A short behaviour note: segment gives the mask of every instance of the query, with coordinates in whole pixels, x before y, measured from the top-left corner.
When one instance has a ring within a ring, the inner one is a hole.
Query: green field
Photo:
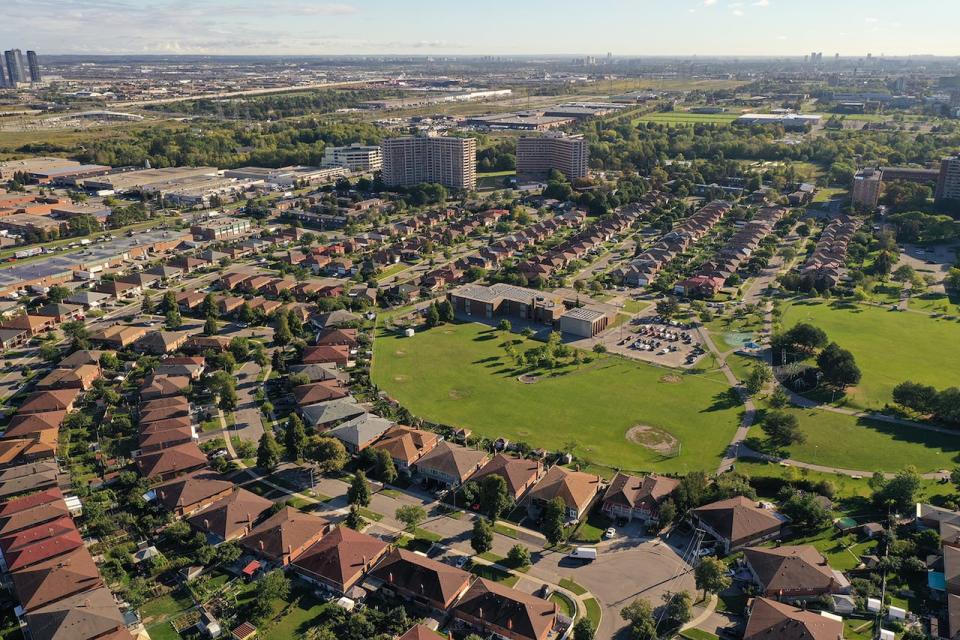
[[[951,434],[943,434],[816,409],[803,409],[793,408],[787,410],[796,416],[807,439],[804,443],[789,447],[789,457],[800,461],[856,471],[863,470],[867,476],[874,471],[894,472],[913,464],[920,472],[930,472],[955,467],[960,449],[960,439]],[[762,438],[763,434],[757,425],[750,430],[750,436]]]
[[[685,374],[612,356],[602,357],[578,367],[570,366],[544,374],[535,384],[523,384],[516,379],[520,373],[507,358],[501,345],[505,338],[485,325],[469,323],[440,326],[406,338],[381,330],[374,344],[373,381],[385,392],[423,419],[472,429],[476,434],[527,442],[534,446],[557,448],[574,440],[578,445],[576,452],[584,461],[636,470],[665,470],[715,469],[736,428],[742,407],[730,399],[729,388],[719,373]],[[683,445],[678,456],[670,458],[626,439],[627,432],[637,424],[654,428],[645,437],[676,439]],[[520,352],[537,344],[512,335]]]
[[[932,318],[924,314],[892,311],[863,305],[835,306],[822,302],[795,302],[785,307],[782,324],[786,329],[800,322],[807,322],[824,330],[830,340],[853,353],[862,372],[861,384],[847,391],[848,405],[877,410],[892,401],[892,388],[906,379],[942,388],[955,385],[960,378],[960,324],[954,320]]]
[[[679,125],[710,124],[729,124],[739,117],[740,113],[729,113],[705,114],[686,112],[658,112],[644,115],[634,121],[634,123],[643,122],[653,122],[662,124]]]

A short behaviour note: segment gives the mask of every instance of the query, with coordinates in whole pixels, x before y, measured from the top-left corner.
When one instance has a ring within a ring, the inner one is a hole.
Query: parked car
[[[609,539],[613,538],[616,534],[616,532],[615,528],[611,527],[606,529],[603,535],[604,539]]]

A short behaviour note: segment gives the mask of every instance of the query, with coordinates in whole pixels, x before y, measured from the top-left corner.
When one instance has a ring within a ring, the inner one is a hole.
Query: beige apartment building
[[[857,172],[854,178],[851,197],[853,204],[871,210],[876,208],[878,204],[881,192],[882,182],[882,175],[881,171],[877,169],[867,168]]]
[[[581,136],[570,136],[557,133],[549,133],[539,136],[522,136],[517,141],[517,173],[520,178],[529,179],[545,179],[553,168],[559,171],[568,179],[586,178],[588,174],[588,161],[589,153],[587,141]]]
[[[384,140],[381,145],[383,167],[382,172],[383,181],[386,185],[407,187],[425,183],[439,183],[449,188],[471,190],[476,188],[476,139],[448,137],[432,134],[432,135],[391,138]]]

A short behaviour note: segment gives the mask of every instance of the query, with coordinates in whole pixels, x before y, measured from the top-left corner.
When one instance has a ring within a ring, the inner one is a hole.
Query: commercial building
[[[56,169],[71,167],[78,167],[81,163],[77,161],[53,157],[36,157],[0,162],[0,181],[6,181],[12,179],[16,174],[21,173],[31,174],[42,171],[52,171]],[[2,65],[0,65],[0,70],[2,70]]]
[[[423,183],[438,183],[449,188],[471,190],[476,187],[476,140],[471,138],[458,138],[433,135],[392,138],[384,140],[381,144],[384,183],[390,186],[410,187]]]
[[[200,176],[216,176],[218,170],[214,167],[171,167],[156,169],[146,169],[131,171],[121,171],[81,181],[80,186],[88,190],[101,191],[113,191],[119,193],[138,192],[149,186],[179,180]]]
[[[821,121],[822,117],[818,115],[804,115],[792,113],[780,114],[764,114],[749,113],[738,117],[733,124],[748,126],[775,125],[782,126],[785,130],[802,131],[807,131]]]
[[[530,179],[545,179],[552,169],[556,169],[569,179],[584,178],[588,176],[588,145],[582,136],[566,136],[561,134],[550,133],[540,136],[521,136],[517,141],[517,173],[519,177]]]
[[[348,146],[338,147],[326,147],[322,161],[322,167],[344,167],[354,172],[371,172],[380,170],[382,166],[382,154],[379,146],[367,146],[356,143]]]
[[[39,63],[37,55],[35,51],[27,51],[28,66],[29,66],[30,81],[33,83],[38,83],[42,81]]]
[[[940,204],[946,201],[956,202],[960,203],[960,154],[942,159],[936,190],[936,202]]]
[[[251,228],[250,219],[227,217],[225,218],[217,218],[198,224],[191,226],[191,232],[196,240],[223,240],[235,238],[245,235]]]
[[[868,168],[857,172],[854,178],[852,192],[852,201],[855,206],[859,206],[871,210],[876,208],[878,204],[881,190],[883,174],[879,170]]]
[[[260,181],[272,186],[285,189],[295,187],[300,184],[306,184],[311,185],[332,182],[341,177],[346,177],[349,173],[341,167],[321,168],[305,166],[288,166],[279,168],[248,167],[226,170],[223,174],[225,178]]]
[[[26,69],[24,63],[22,52],[18,49],[12,49],[4,52],[7,71],[8,84],[15,87],[19,84],[27,81]]]

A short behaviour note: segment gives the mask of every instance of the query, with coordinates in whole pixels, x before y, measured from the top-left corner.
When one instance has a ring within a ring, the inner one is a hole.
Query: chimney
[[[389,572],[388,575],[388,582],[392,584],[393,582],[394,584],[394,576],[392,572]]]
[[[209,520],[205,518],[203,521],[204,527],[205,529],[209,529]]]
[[[287,555],[292,556],[292,545],[289,545],[288,543],[287,550]]]
[[[483,618],[483,608],[481,607],[479,608],[478,609],[478,619],[482,620]]]
[[[512,618],[508,618],[507,621],[507,627],[505,627],[509,630],[512,630],[513,626]]]
[[[260,540],[259,543],[259,547],[261,551],[264,551],[265,545],[263,540]]]

